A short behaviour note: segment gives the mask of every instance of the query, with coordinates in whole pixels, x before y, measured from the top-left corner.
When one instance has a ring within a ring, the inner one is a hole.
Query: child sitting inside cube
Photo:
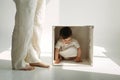
[[[55,46],[55,64],[57,64],[61,62],[63,60],[74,60],[76,62],[82,62],[81,57],[81,49],[79,44],[77,40],[73,38],[72,37],[72,31],[70,27],[63,27],[60,31],[59,35],[60,37],[60,38],[57,42]]]

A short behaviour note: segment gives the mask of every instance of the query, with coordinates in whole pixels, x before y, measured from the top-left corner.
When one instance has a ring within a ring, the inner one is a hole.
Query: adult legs
[[[38,56],[35,56],[39,58],[40,56],[40,45],[39,47],[40,43],[41,31],[43,24],[44,20],[44,16],[45,12],[44,14],[45,10],[45,4],[46,6],[45,0],[38,0],[37,3],[37,5],[34,18],[34,26],[33,30],[32,43],[33,49],[37,52],[34,54]],[[34,61],[30,63],[31,66],[44,67],[46,68],[50,66],[46,64],[39,60],[36,61],[38,62]]]
[[[34,18],[37,2],[37,0],[14,0],[14,1],[16,5],[16,10],[17,10],[15,18],[15,25],[12,37],[12,48],[11,53],[12,61],[12,65],[13,69],[24,69],[28,68],[31,69],[33,68],[29,65],[30,64],[25,62],[25,58],[27,55],[28,49],[30,45],[33,31]]]
[[[41,33],[44,20],[45,8],[46,4],[45,0],[38,0],[37,3],[37,5],[34,18],[34,26],[33,30],[32,43],[34,48],[37,52],[38,56],[40,56],[40,45],[39,47],[40,43]]]

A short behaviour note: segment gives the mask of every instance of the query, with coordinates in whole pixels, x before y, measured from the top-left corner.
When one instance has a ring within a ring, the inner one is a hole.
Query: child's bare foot
[[[31,66],[42,67],[47,68],[51,67],[50,66],[46,64],[41,62],[36,62],[38,63],[30,63]]]
[[[82,62],[81,58],[79,57],[77,57],[73,60],[76,62]]]
[[[24,68],[18,69],[21,70],[28,71],[32,70],[36,69],[35,68],[29,65],[25,65],[27,66]]]

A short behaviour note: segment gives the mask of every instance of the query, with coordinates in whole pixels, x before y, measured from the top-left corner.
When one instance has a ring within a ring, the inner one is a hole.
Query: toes
[[[21,70],[28,71],[36,69],[35,68],[31,66],[27,66],[24,68],[18,69]]]

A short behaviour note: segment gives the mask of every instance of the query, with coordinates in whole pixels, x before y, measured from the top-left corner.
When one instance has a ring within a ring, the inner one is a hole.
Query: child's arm
[[[77,48],[77,52],[79,53],[77,53],[77,57],[81,57],[81,48]]]
[[[60,62],[59,55],[59,49],[57,48],[55,48],[55,64],[58,64]]]
[[[81,62],[82,61],[81,58],[81,48],[77,48],[77,57],[75,59],[76,62]]]

